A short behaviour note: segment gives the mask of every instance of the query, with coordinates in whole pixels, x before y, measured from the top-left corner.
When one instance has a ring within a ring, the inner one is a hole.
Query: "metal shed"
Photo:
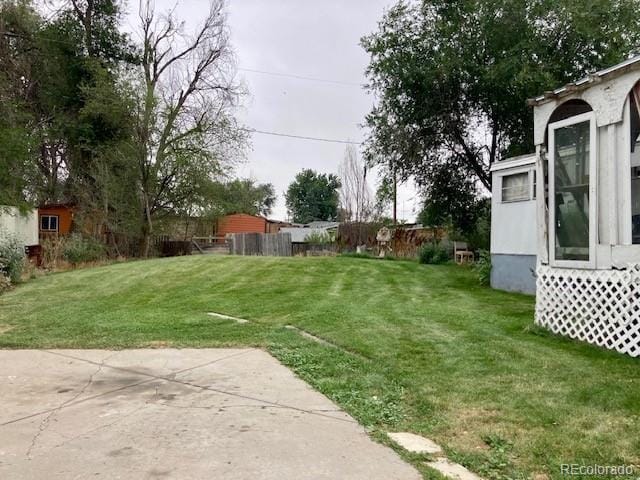
[[[0,233],[5,232],[16,236],[22,242],[25,247],[35,246],[39,244],[38,229],[38,214],[36,210],[30,210],[22,213],[17,207],[5,206],[0,206]]]

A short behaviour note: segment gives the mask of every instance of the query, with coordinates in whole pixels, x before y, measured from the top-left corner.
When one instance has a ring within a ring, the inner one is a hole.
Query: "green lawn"
[[[425,266],[403,261],[380,261],[351,258],[266,258],[195,256],[115,264],[110,266],[51,275],[32,280],[0,298],[0,348],[115,348],[157,346],[197,346],[253,345],[265,348],[370,428],[372,435],[384,442],[383,431],[412,431],[430,437],[444,446],[448,455],[486,478],[528,478],[538,473],[561,479],[559,464],[640,464],[640,365],[637,360],[550,335],[533,326],[533,297],[500,292],[478,286],[471,270],[453,266]],[[337,344],[336,349],[304,339],[284,325],[293,325]],[[253,323],[242,325],[205,315],[210,311],[251,319]],[[438,476],[421,465],[425,457],[404,455],[430,478]]]

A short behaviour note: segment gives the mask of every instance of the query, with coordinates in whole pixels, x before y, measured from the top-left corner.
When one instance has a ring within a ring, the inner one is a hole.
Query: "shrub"
[[[0,273],[9,278],[11,282],[16,283],[20,281],[25,262],[26,256],[24,246],[18,237],[14,234],[6,232],[0,232]]]
[[[48,236],[42,239],[41,238],[42,256],[42,267],[46,269],[52,270],[57,268],[63,259],[63,255],[66,245],[66,237],[62,236]]]
[[[0,272],[0,294],[10,289],[12,285],[10,280],[4,273]]]
[[[480,285],[490,285],[491,263],[491,257],[489,252],[485,250],[481,250],[479,253],[479,259],[474,266]]]
[[[333,238],[326,232],[320,232],[316,231],[306,235],[304,239],[306,243],[320,245],[326,244],[333,243]]]
[[[441,264],[445,263],[449,261],[449,252],[444,246],[439,243],[430,243],[432,242],[424,244],[420,249],[419,254],[419,263],[424,264]]]
[[[103,244],[91,238],[84,238],[78,235],[74,235],[68,239],[64,246],[63,254],[63,258],[74,266],[80,263],[94,262],[103,259],[105,256],[105,248]]]

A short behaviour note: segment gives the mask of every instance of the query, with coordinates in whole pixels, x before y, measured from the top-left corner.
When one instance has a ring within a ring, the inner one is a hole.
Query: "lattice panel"
[[[590,270],[562,269],[545,266],[538,267],[537,276],[536,307],[536,323],[556,333],[587,342],[636,357],[640,356],[640,265],[631,265],[625,270]]]

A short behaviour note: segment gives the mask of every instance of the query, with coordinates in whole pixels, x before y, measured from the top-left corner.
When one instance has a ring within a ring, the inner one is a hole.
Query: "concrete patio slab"
[[[399,458],[393,451],[372,441],[361,426],[324,396],[314,390],[265,352],[255,349],[150,349],[146,350],[102,351],[96,350],[0,351],[0,478],[59,479],[109,478],[242,479],[420,479],[418,472]]]

